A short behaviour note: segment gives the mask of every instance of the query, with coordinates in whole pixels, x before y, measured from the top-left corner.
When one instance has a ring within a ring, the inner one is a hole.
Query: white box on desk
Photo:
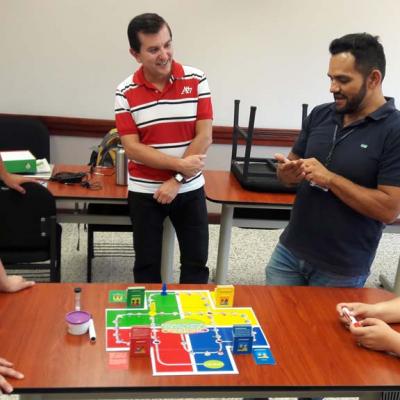
[[[36,159],[31,152],[27,150],[21,151],[6,151],[0,152],[1,157],[3,161],[5,167],[8,172],[13,173],[24,173],[35,174],[37,167],[36,163]]]

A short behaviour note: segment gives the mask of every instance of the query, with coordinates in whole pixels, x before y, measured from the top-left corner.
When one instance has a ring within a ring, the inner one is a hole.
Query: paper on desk
[[[52,169],[51,168],[50,164],[48,162],[45,158],[41,159],[37,159],[36,162],[37,169],[37,173],[46,173],[44,172],[50,173]]]
[[[36,178],[41,179],[48,180],[51,178],[54,165],[48,163],[47,159],[43,158],[44,159],[37,159],[36,161],[36,165],[37,169],[35,174],[26,175],[22,175],[24,176]]]

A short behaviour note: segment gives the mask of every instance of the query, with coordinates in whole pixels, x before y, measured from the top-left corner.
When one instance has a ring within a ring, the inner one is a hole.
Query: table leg
[[[388,280],[385,275],[381,274],[380,276],[379,274],[379,280],[384,289],[391,291],[393,291],[396,295],[400,295],[400,257],[399,260],[397,269],[394,282],[393,285]]]
[[[163,283],[172,283],[173,281],[174,252],[175,236],[175,232],[172,224],[169,218],[166,218],[163,229],[162,257],[161,262],[161,274]]]
[[[230,251],[231,233],[233,221],[233,215],[234,207],[223,203],[222,208],[220,227],[218,249],[217,263],[216,270],[216,284],[222,284],[226,283],[226,279],[228,271],[229,253]]]

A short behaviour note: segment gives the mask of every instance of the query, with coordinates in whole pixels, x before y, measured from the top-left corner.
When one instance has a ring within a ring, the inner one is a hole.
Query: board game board
[[[215,307],[213,292],[202,290],[175,290],[163,295],[158,291],[145,291],[144,308],[106,309],[106,351],[129,351],[130,340],[130,327],[135,326],[146,326],[151,328],[151,348],[150,352],[152,367],[154,375],[223,374],[233,374],[238,372],[232,352],[232,326],[238,324],[250,324],[253,332],[253,352],[264,349],[270,353],[269,344],[252,308],[248,307]]]

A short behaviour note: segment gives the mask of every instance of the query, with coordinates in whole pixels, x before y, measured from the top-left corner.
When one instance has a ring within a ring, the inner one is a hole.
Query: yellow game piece
[[[156,315],[156,304],[155,302],[151,302],[150,304],[150,308],[149,315],[152,316]]]
[[[234,286],[232,285],[218,285],[215,290],[215,305],[218,307],[232,307],[234,302]]]

